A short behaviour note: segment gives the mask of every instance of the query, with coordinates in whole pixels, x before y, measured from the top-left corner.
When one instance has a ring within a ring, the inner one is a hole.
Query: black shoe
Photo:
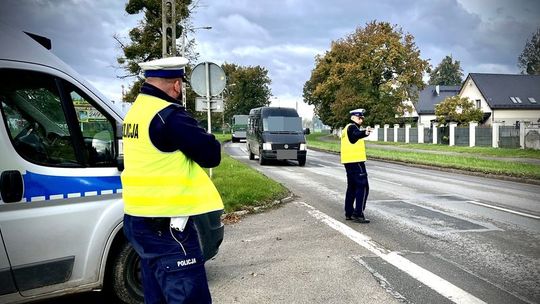
[[[355,219],[355,222],[361,223],[365,224],[363,223],[370,223],[370,220],[364,217],[359,217]]]
[[[348,220],[353,220],[355,219],[351,216],[346,216],[345,219]]]

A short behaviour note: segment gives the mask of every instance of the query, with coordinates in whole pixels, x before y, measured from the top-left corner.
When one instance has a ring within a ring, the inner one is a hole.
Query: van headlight
[[[272,143],[263,143],[263,150],[272,150]]]
[[[301,143],[299,149],[300,150],[304,151],[307,150],[307,144],[303,143]]]

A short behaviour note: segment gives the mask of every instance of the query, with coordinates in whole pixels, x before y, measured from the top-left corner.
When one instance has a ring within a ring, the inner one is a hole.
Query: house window
[[[514,104],[518,102],[517,101],[515,97],[510,97],[511,100]]]
[[[518,103],[522,103],[521,99],[519,97],[515,97],[515,98],[517,102]]]
[[[531,97],[528,98],[528,99],[530,103],[536,103],[536,102],[535,98]]]
[[[476,108],[480,109],[481,107],[481,100],[480,99],[476,99],[475,102]]]

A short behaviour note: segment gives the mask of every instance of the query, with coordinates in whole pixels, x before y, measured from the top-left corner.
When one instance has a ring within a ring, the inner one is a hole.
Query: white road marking
[[[389,251],[375,243],[371,238],[355,230],[341,222],[316,209],[310,205],[304,202],[295,202],[295,204],[303,206],[309,209],[308,213],[314,217],[358,244],[392,265],[434,290],[454,303],[485,303],[485,302],[462,289],[458,287],[429,271],[415,264],[409,260],[403,257],[397,252]]]
[[[371,177],[370,179],[376,180],[378,181],[387,183],[399,186],[402,186],[402,184],[393,182],[390,181],[377,178]]]
[[[405,297],[398,292],[394,290],[385,277],[383,276],[370,266],[358,256],[354,256],[356,257],[352,257],[352,258],[363,266],[371,272],[374,277],[378,280],[380,286],[382,287],[395,298],[403,302],[408,303],[409,303]]]
[[[537,216],[530,214],[522,212],[516,211],[509,209],[491,205],[474,201],[466,201],[469,203],[486,207],[502,211],[518,215],[535,219],[540,219],[540,216]]]

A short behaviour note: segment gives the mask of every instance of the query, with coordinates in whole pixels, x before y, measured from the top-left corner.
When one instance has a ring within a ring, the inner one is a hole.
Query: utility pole
[[[177,55],[176,54],[176,33],[175,10],[175,0],[162,0],[162,56],[163,58]],[[170,36],[170,41],[168,40]]]

